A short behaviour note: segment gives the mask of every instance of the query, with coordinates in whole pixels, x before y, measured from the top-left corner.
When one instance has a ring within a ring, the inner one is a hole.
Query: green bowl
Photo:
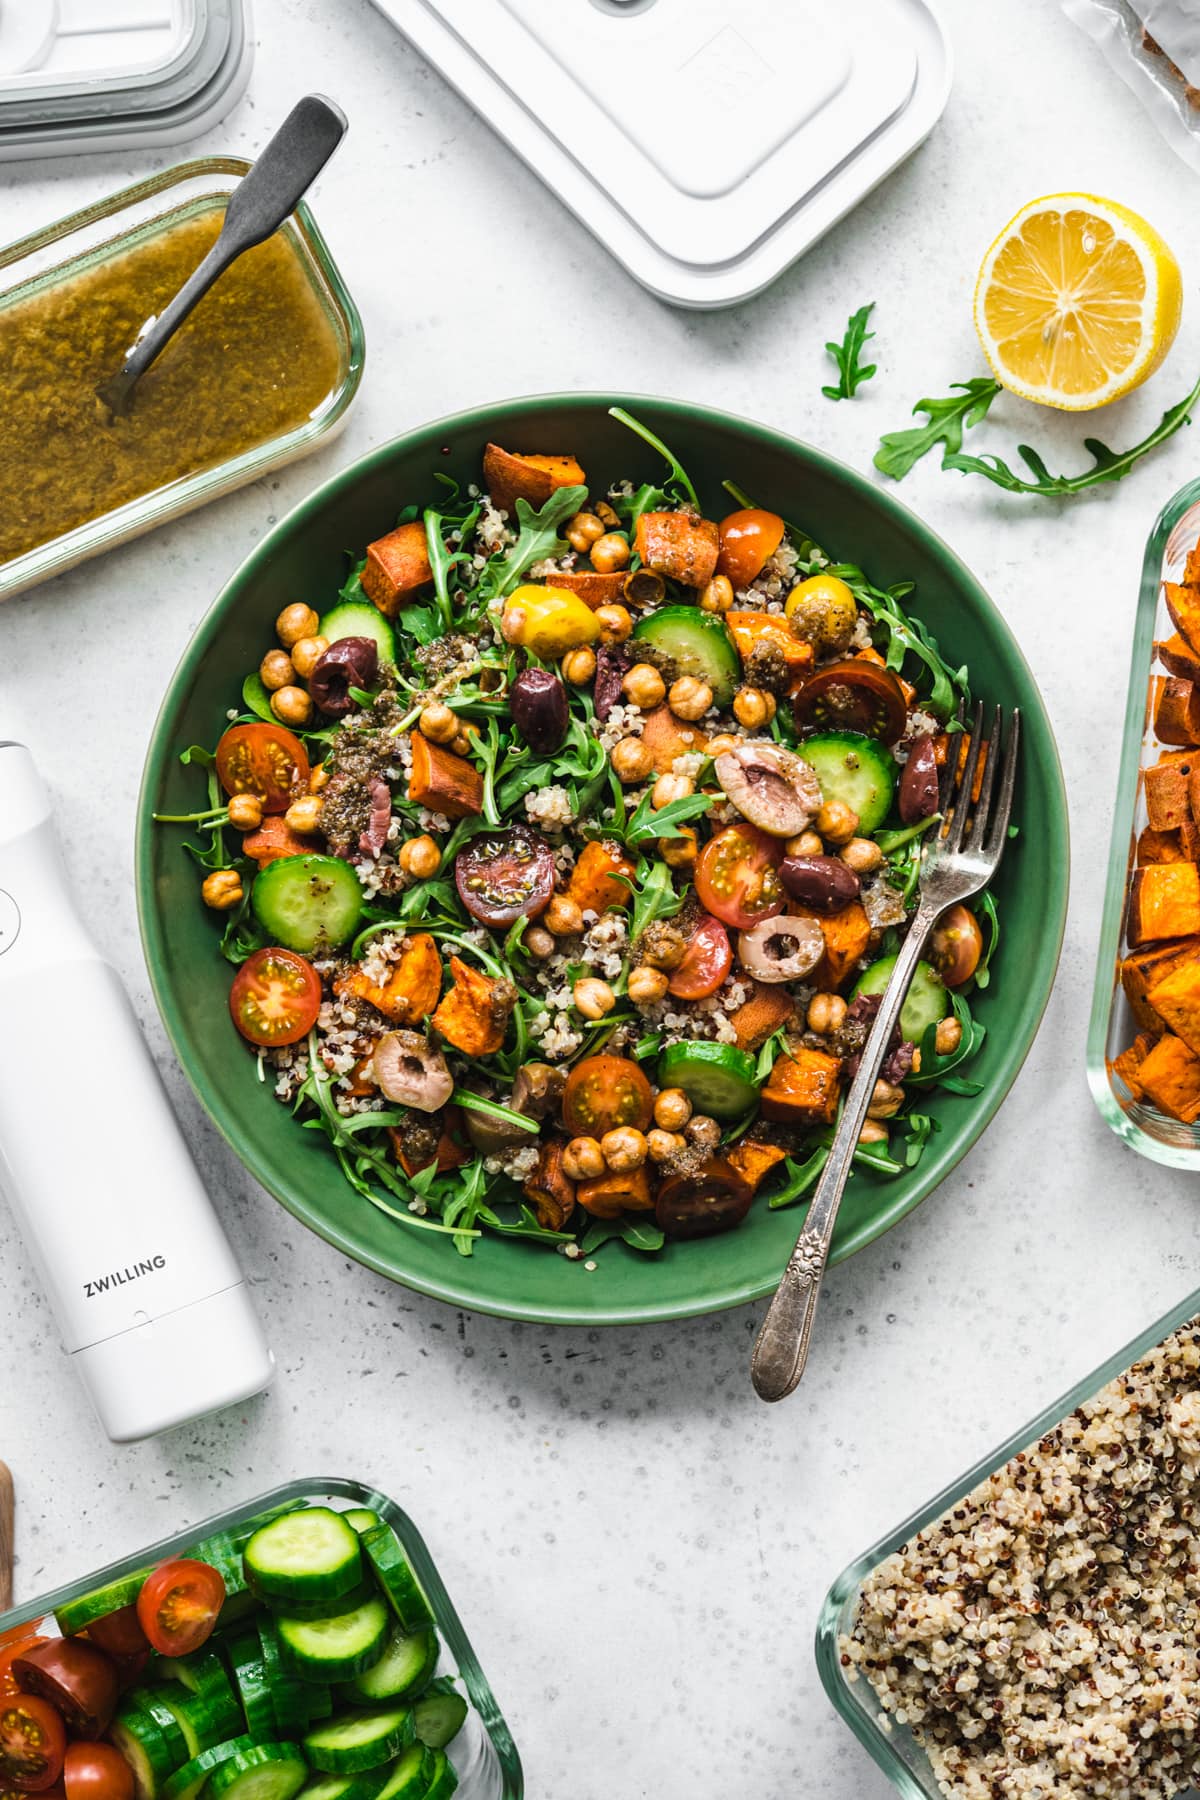
[[[272,621],[286,603],[304,599],[322,610],[343,580],[348,557],[389,527],[403,505],[431,495],[435,469],[465,482],[477,478],[484,442],[578,454],[592,481],[662,479],[662,462],[606,412],[617,399],[673,446],[711,510],[721,513],[723,477],[809,530],[833,555],[862,565],[878,585],[915,579],[914,606],[953,662],[968,661],[979,696],[1024,711],[1023,759],[1014,816],[1020,826],[994,886],[1004,927],[995,980],[978,1008],[989,1035],[970,1072],[985,1084],[977,1099],[939,1093],[932,1107],[941,1126],[915,1171],[887,1182],[857,1173],[847,1190],[834,1241],[834,1261],[858,1252],[918,1206],[974,1144],[1000,1105],[1031,1046],[1054,981],[1065,919],[1069,856],[1065,791],[1052,731],[1034,679],[1000,613],[958,558],[907,509],[831,458],[764,426],[683,402],[610,395],[559,395],[493,404],[434,423],[378,449],[316,490],[265,538],[230,581],[198,629],[170,685],[151,740],[139,803],[136,852],[140,926],[154,990],[173,1047],[208,1113],[246,1167],[294,1215],[346,1254],[413,1289],[470,1309],[543,1323],[619,1324],[701,1315],[762,1297],[774,1288],[802,1220],[799,1210],[755,1207],[742,1228],[711,1240],[671,1245],[651,1258],[614,1243],[599,1254],[594,1271],[521,1241],[482,1239],[465,1259],[443,1238],[411,1230],[373,1209],[345,1184],[321,1134],[300,1130],[236,1042],[226,1007],[230,970],[217,954],[213,920],[200,901],[195,865],[182,851],[179,830],[154,826],[151,813],[191,811],[198,800],[197,775],[178,764],[183,747],[216,740],[243,681],[273,639]]]

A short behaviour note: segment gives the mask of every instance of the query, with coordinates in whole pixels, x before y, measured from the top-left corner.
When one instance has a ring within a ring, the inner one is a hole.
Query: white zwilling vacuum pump
[[[236,1261],[204,1189],[118,976],[95,948],[73,903],[55,836],[47,792],[25,747],[0,741],[0,1188],[13,1210],[54,1308],[66,1344],[106,1430],[116,1442],[141,1438],[247,1398],[268,1385],[275,1367]]]

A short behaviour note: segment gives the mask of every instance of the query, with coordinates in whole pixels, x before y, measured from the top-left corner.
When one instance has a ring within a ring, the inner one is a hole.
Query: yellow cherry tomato
[[[522,584],[506,599],[501,619],[501,631],[507,643],[526,649],[544,661],[556,660],[568,652],[591,643],[600,636],[600,628],[592,609],[570,591],[550,585]]]

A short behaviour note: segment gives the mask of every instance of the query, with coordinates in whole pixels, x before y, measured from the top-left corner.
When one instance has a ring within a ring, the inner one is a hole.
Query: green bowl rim
[[[754,439],[789,459],[798,457],[826,478],[839,482],[888,515],[899,530],[920,538],[952,584],[971,593],[974,603],[1008,640],[1039,706],[1046,739],[1046,776],[1061,828],[1059,854],[1047,862],[1048,890],[1043,896],[1048,927],[1033,974],[1046,971],[1037,1012],[1004,1048],[998,1073],[980,1098],[978,1115],[958,1146],[927,1147],[912,1187],[839,1245],[831,1260],[843,1261],[887,1233],[930,1195],[975,1145],[1002,1105],[1035,1041],[1054,986],[1066,926],[1070,865],[1069,815],[1061,761],[1049,715],[1030,666],[1000,610],[955,551],[910,508],[837,458],[759,421],[694,402],[649,395],[608,392],[563,392],[512,396],[420,424],[369,451],[327,479],[286,513],[241,561],[197,625],[168,684],[152,730],[138,796],[135,829],[135,879],[139,929],[152,992],[170,1044],[208,1118],[252,1177],[299,1221],[339,1251],[386,1278],[449,1305],[519,1322],[590,1327],[648,1324],[713,1314],[764,1298],[777,1287],[778,1274],[721,1292],[634,1306],[610,1305],[594,1312],[569,1305],[525,1305],[499,1297],[482,1300],[452,1280],[399,1274],[382,1259],[351,1247],[341,1233],[269,1180],[259,1161],[254,1140],[222,1119],[220,1104],[193,1067],[164,977],[152,867],[151,789],[158,786],[170,753],[163,729],[181,685],[190,680],[235,589],[244,582],[247,565],[268,558],[297,525],[412,441],[486,430],[522,407],[552,411],[583,407],[651,407],[675,419],[685,428],[693,418]]]

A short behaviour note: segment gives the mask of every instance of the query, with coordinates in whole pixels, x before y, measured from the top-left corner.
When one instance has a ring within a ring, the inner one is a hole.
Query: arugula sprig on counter
[[[822,386],[822,395],[833,401],[853,398],[859,387],[877,373],[876,363],[864,364],[859,360],[867,342],[876,336],[866,328],[876,303],[872,302],[860,308],[850,316],[841,342],[827,341],[825,348],[838,370],[838,383]]]

